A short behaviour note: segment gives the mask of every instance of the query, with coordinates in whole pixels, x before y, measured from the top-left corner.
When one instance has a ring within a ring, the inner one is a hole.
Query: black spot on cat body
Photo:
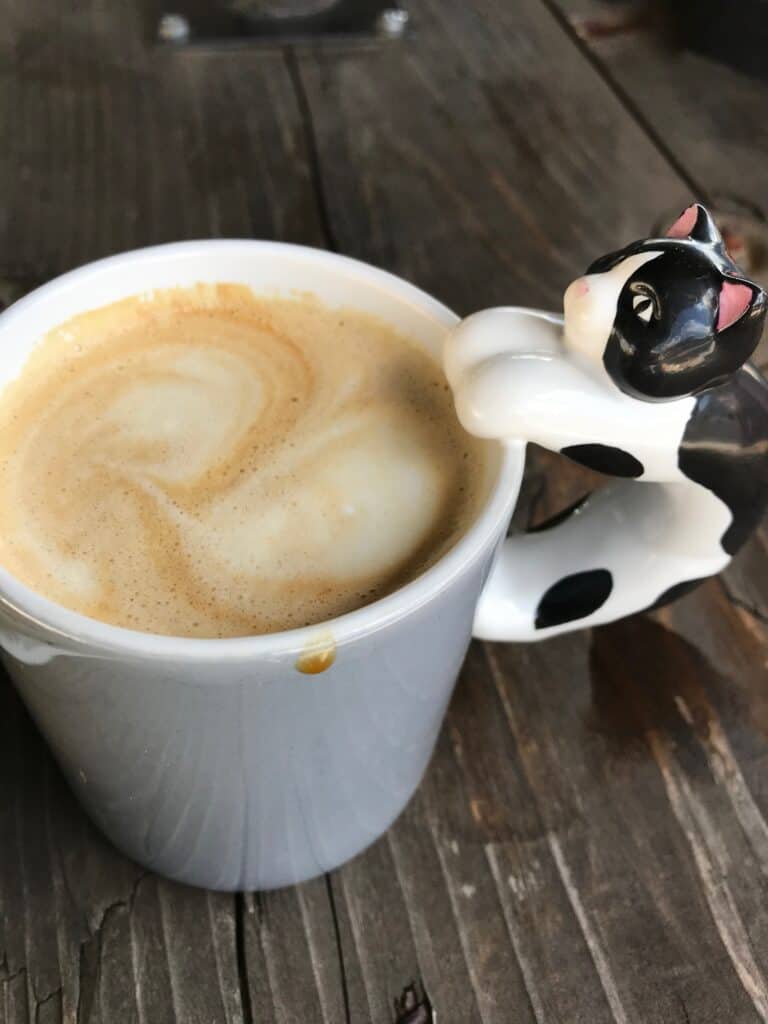
[[[577,573],[564,577],[548,589],[541,599],[536,612],[535,629],[548,628],[587,617],[603,605],[613,590],[613,581],[611,573],[605,569],[596,569]]]
[[[622,449],[616,447],[594,443],[568,446],[561,449],[561,453],[570,459],[588,468],[613,477],[636,478],[642,475],[644,471],[644,466],[637,458]]]
[[[730,555],[735,555],[768,510],[768,383],[748,364],[734,375],[728,383],[699,396],[683,436],[678,458],[680,469],[688,477],[712,492],[726,504],[734,518],[721,539],[722,548]]]

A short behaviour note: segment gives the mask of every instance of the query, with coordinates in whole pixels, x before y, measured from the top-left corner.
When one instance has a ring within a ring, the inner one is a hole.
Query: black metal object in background
[[[224,45],[241,46],[261,43],[274,44],[327,39],[355,41],[376,38],[398,38],[405,30],[408,19],[406,11],[395,0],[222,0],[212,3],[208,0],[167,0],[169,6],[160,18],[157,33],[160,43],[176,46],[220,46]]]
[[[749,74],[768,79],[768,0],[664,0],[678,41],[686,48],[732,66]]]

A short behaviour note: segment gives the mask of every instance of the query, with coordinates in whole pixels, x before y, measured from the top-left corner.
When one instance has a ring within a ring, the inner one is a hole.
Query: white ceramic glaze
[[[644,467],[638,483],[622,480],[608,484],[555,529],[509,537],[502,546],[478,605],[473,633],[484,639],[514,641],[538,640],[582,626],[598,625],[649,607],[682,582],[696,580],[719,572],[730,560],[719,542],[731,521],[731,511],[716,495],[688,479],[681,471],[677,455],[695,403],[693,396],[663,404],[641,401],[618,390],[601,362],[623,281],[654,254],[633,257],[610,274],[590,276],[574,281],[566,293],[565,318],[544,312],[511,307],[487,310],[468,317],[451,331],[444,347],[444,368],[455,395],[457,413],[466,429],[477,436],[497,439],[515,447],[531,441],[557,452],[574,445],[608,445],[632,454]],[[607,569],[613,579],[610,595],[592,612],[549,627],[536,627],[537,611],[544,595],[565,578]]]

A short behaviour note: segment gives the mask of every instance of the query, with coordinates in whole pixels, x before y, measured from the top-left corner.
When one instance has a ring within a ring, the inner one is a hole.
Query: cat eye
[[[654,314],[654,302],[647,294],[635,294],[632,299],[632,307],[637,316],[645,323],[649,323]]]

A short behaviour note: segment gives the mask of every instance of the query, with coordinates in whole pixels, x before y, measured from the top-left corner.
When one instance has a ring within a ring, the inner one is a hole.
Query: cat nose
[[[588,294],[590,290],[590,286],[585,278],[583,278],[575,282],[575,294],[578,296],[584,296]]]

